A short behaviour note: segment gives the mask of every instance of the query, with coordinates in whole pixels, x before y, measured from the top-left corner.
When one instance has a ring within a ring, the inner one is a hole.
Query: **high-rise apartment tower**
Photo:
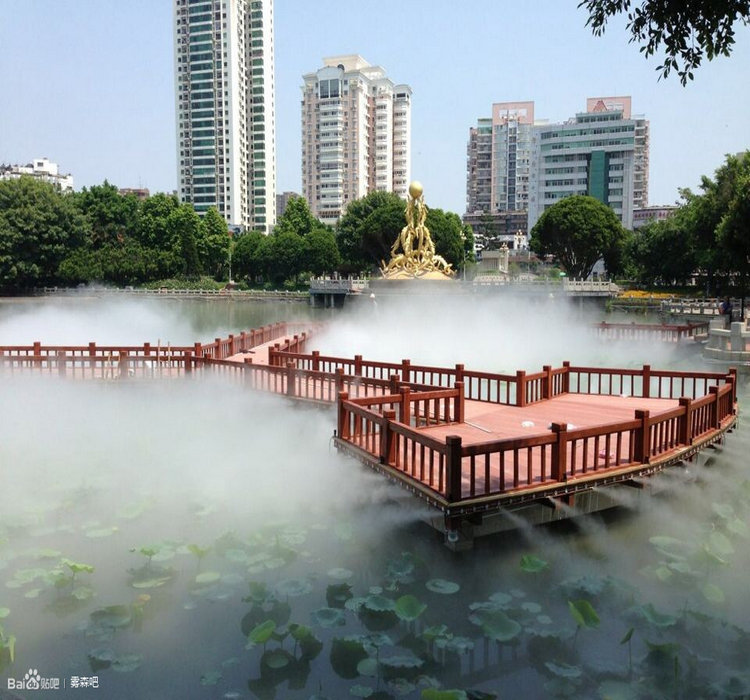
[[[408,85],[392,83],[381,67],[372,66],[358,54],[325,58],[323,68],[303,76],[302,117],[302,193],[315,216],[328,223],[333,223],[342,215],[348,203],[376,190],[394,192],[405,198],[410,180],[411,89]]]
[[[180,201],[192,203],[199,215],[214,205],[230,225],[269,232],[275,220],[275,192],[276,184],[273,13],[273,0],[174,0],[174,9],[178,184]]]

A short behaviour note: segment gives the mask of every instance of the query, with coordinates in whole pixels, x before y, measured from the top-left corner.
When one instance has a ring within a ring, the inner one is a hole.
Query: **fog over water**
[[[50,377],[0,375],[0,626],[16,639],[12,665],[0,639],[0,693],[32,668],[43,677],[99,676],[99,691],[68,690],[59,697],[194,698],[419,697],[429,687],[495,692],[500,697],[737,697],[750,690],[746,661],[750,648],[750,607],[746,602],[746,573],[750,565],[750,492],[747,430],[737,430],[719,447],[647,484],[617,493],[624,507],[612,515],[587,517],[569,525],[528,529],[479,541],[473,551],[453,555],[420,519],[421,503],[331,448],[335,411],[294,405],[281,397],[254,393],[221,379],[79,382]],[[458,361],[473,369],[535,372],[545,364],[588,364],[711,369],[694,350],[663,344],[601,344],[587,326],[604,318],[600,307],[505,297],[362,299],[341,311],[315,310],[300,304],[145,299],[112,301],[88,296],[80,299],[0,300],[0,344],[141,344],[192,344],[280,320],[329,320],[328,329],[309,346],[327,354],[450,366]],[[288,635],[249,645],[248,635],[270,619],[282,633],[292,624],[309,626],[322,648],[305,651]],[[397,618],[390,606],[409,595],[427,607],[416,620]],[[569,605],[588,601],[598,616],[577,623]],[[69,561],[94,567],[71,576]]]

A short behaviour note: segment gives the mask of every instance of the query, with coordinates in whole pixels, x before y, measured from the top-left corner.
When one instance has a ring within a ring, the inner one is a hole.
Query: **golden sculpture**
[[[391,279],[422,277],[444,279],[449,278],[455,274],[451,265],[441,256],[435,254],[435,246],[425,222],[427,214],[427,207],[424,202],[422,184],[414,180],[409,187],[409,197],[407,201],[406,214],[407,225],[403,228],[391,249],[391,259],[387,264],[381,260],[381,271],[384,277]],[[397,252],[400,246],[402,252]]]

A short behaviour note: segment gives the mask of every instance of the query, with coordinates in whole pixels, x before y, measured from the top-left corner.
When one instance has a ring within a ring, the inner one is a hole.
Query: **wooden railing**
[[[650,464],[709,435],[733,415],[732,382],[719,387],[713,386],[707,395],[694,401],[686,397],[681,398],[678,407],[654,417],[646,410],[636,410],[633,420],[570,430],[566,423],[553,423],[548,433],[529,437],[502,439],[463,446],[460,436],[447,436],[443,442],[398,419],[399,396],[384,396],[375,401],[354,401],[344,392],[338,396],[338,434],[340,439],[363,450],[380,463],[395,469],[406,479],[427,488],[450,503],[486,496],[495,496],[530,488],[568,482],[572,479]]]

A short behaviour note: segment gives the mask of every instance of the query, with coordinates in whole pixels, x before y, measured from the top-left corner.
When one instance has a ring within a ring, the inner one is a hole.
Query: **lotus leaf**
[[[258,644],[265,644],[270,639],[276,628],[276,623],[269,618],[252,629],[247,636],[247,641],[246,648],[251,648]]]
[[[111,668],[116,671],[121,672],[131,672],[139,668],[142,662],[142,656],[134,654],[130,654],[117,657],[112,663]]]
[[[427,589],[434,593],[443,594],[447,595],[457,593],[460,589],[460,584],[440,578],[435,578],[427,581],[425,585]]]
[[[116,525],[111,527],[91,529],[85,532],[86,537],[91,538],[104,538],[110,536],[120,530]]]
[[[499,610],[492,611],[480,611],[478,614],[481,620],[481,628],[486,636],[499,642],[507,642],[515,638],[521,631],[521,625],[507,616],[505,613]]]
[[[213,583],[221,579],[221,573],[214,571],[208,571],[198,574],[195,578],[195,582],[199,584],[206,584]]]
[[[350,694],[355,697],[368,698],[374,693],[374,689],[368,686],[358,685],[354,685],[349,689]]]
[[[524,602],[521,606],[522,609],[532,614],[537,614],[541,612],[542,608],[538,603],[532,602]]]
[[[379,612],[396,611],[396,603],[393,599],[377,594],[366,597],[364,604],[364,608],[372,612]]]
[[[291,658],[287,651],[280,649],[268,653],[263,656],[262,663],[272,669],[280,669],[289,665]]]
[[[521,557],[520,568],[524,571],[530,573],[537,573],[547,568],[548,568],[548,563],[544,560],[534,555],[525,555]]]
[[[333,568],[327,572],[328,576],[335,579],[340,580],[347,580],[353,576],[353,571],[345,568]]]
[[[7,617],[10,613],[10,609],[6,607],[0,607],[0,619],[3,619]]]
[[[729,539],[721,532],[717,531],[713,531],[710,535],[708,540],[707,547],[710,553],[717,555],[717,558],[723,558],[731,554],[735,551],[733,546]]]
[[[382,666],[390,668],[409,669],[419,668],[424,665],[424,660],[413,655],[397,655],[389,657],[379,659],[379,662]]]
[[[444,638],[449,636],[449,628],[444,624],[441,625],[429,627],[423,630],[420,636],[429,643],[439,638]]]
[[[726,597],[723,590],[714,584],[710,583],[705,583],[701,589],[703,595],[709,602],[718,604],[725,602]]]
[[[364,605],[366,598],[364,597],[353,597],[348,599],[347,599],[344,605],[345,608],[354,612],[358,612]]]
[[[658,627],[669,627],[675,625],[677,621],[676,617],[668,614],[664,614],[657,612],[651,603],[649,603],[640,607],[639,610],[644,618],[650,623]]]
[[[461,636],[453,636],[450,638],[444,638],[436,640],[436,645],[438,648],[442,648],[449,652],[453,652],[459,654],[459,655],[467,653],[474,649],[475,644],[471,639]]]
[[[95,596],[95,591],[91,587],[87,586],[78,586],[71,591],[71,596],[80,601],[86,600],[91,598]]]
[[[734,509],[731,504],[723,503],[713,503],[712,508],[713,512],[717,514],[721,519],[728,520],[734,516]]]
[[[279,582],[275,587],[276,594],[282,597],[298,597],[310,593],[313,588],[312,584],[308,578],[299,578],[297,579],[286,579]]]
[[[264,567],[269,570],[281,568],[287,564],[288,560],[282,557],[276,557],[274,558],[268,559],[263,562]]]
[[[37,598],[42,591],[44,589],[38,588],[28,590],[25,594],[24,592],[24,597],[30,599]]]
[[[345,614],[342,609],[324,607],[312,612],[311,617],[314,623],[324,628],[331,628],[337,626],[343,626],[346,621]]]
[[[467,700],[468,697],[465,691],[456,689],[447,689],[427,688],[422,690],[420,696],[421,700]]]
[[[224,553],[224,557],[230,561],[246,564],[248,561],[248,556],[246,551],[239,549],[227,549]]]
[[[620,645],[628,643],[631,639],[634,632],[634,628],[631,627],[620,641]]]
[[[121,628],[129,626],[132,622],[132,618],[129,606],[125,605],[114,605],[94,610],[90,615],[91,622],[96,626],[106,628]]]
[[[550,672],[559,677],[566,678],[577,678],[581,676],[582,672],[581,668],[577,666],[573,666],[566,664],[558,664],[551,662],[545,662],[545,665]]]
[[[352,590],[350,585],[345,583],[340,584],[332,584],[327,586],[326,593],[326,601],[329,607],[343,607],[350,598],[352,598]]]
[[[220,671],[211,671],[203,674],[200,679],[200,684],[203,686],[213,686],[217,684],[223,677]]]
[[[726,525],[727,529],[732,533],[744,538],[750,538],[750,529],[745,522],[735,517],[728,521]]]
[[[596,612],[589,601],[581,599],[576,601],[568,601],[569,610],[575,621],[579,627],[593,628],[598,627],[600,620]]]
[[[194,555],[199,559],[201,559],[210,552],[210,547],[203,548],[196,544],[188,544],[187,547],[188,551]]]
[[[115,652],[111,649],[106,648],[102,649],[97,649],[89,651],[87,657],[88,655],[89,660],[97,664],[101,668],[108,668],[116,658]]]
[[[332,642],[330,656],[331,666],[336,674],[345,679],[354,679],[359,675],[357,669],[358,664],[364,659],[369,658],[359,638],[347,637],[345,638],[334,638]]]
[[[411,694],[416,688],[415,684],[405,678],[397,677],[389,680],[387,683],[388,689],[392,695],[399,696],[405,696]]]
[[[639,692],[632,684],[621,681],[607,680],[602,683],[599,687],[599,697],[609,700],[636,700],[639,696]]]
[[[688,544],[678,539],[667,536],[654,536],[649,538],[649,542],[662,554],[672,559],[684,559],[690,554],[691,548]]]
[[[360,661],[357,665],[357,670],[360,675],[368,677],[376,677],[378,673],[378,662],[376,658],[369,657]]]
[[[395,611],[399,618],[405,621],[412,621],[416,619],[426,610],[427,606],[419,601],[415,596],[408,594],[397,599],[396,604]]]
[[[512,596],[503,592],[496,592],[489,597],[489,600],[493,603],[498,607],[503,608],[507,607],[513,600]]]

